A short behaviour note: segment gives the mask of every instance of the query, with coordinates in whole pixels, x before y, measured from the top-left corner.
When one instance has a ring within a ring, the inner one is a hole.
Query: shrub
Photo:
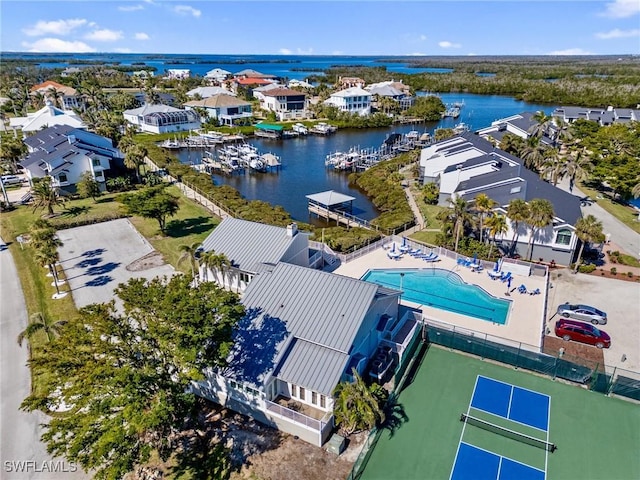
[[[617,275],[617,269],[616,267],[612,267],[610,271],[612,275]]]
[[[627,272],[627,276],[630,278],[633,278],[634,274],[633,272]]]
[[[590,273],[596,270],[596,266],[592,264],[584,264],[586,265],[581,265],[578,267],[578,271],[581,273]]]

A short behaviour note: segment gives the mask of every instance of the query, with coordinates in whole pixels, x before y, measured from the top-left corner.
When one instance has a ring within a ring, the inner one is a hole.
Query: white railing
[[[305,426],[316,431],[321,432],[330,419],[331,417],[331,412],[327,412],[323,417],[323,420],[318,420],[291,409],[265,399],[266,408],[269,412],[274,413],[284,418]]]

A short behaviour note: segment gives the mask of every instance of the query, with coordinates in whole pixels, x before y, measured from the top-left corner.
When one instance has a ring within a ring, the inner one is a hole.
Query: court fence
[[[425,325],[427,340],[432,343],[494,361],[535,372],[556,379],[562,379],[585,386],[590,390],[608,395],[614,395],[634,400],[640,401],[640,373],[618,367],[612,367],[582,358],[568,355],[561,349],[556,356],[539,352],[537,347],[477,332],[461,329],[452,325],[437,324],[427,319]]]

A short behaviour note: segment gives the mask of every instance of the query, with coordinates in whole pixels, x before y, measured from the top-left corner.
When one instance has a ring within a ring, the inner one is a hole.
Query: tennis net
[[[555,444],[503,427],[497,425],[467,414],[462,413],[460,417],[460,421],[486,430],[519,441],[523,442],[536,447],[542,448],[550,452],[554,452],[557,448]]]

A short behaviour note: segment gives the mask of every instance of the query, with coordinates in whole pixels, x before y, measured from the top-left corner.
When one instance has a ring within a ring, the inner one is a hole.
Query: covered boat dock
[[[315,214],[317,217],[324,218],[328,221],[331,220],[350,227],[375,228],[367,221],[354,216],[352,212],[354,197],[337,192],[333,190],[322,192],[305,196],[308,200],[308,209],[311,214]]]

